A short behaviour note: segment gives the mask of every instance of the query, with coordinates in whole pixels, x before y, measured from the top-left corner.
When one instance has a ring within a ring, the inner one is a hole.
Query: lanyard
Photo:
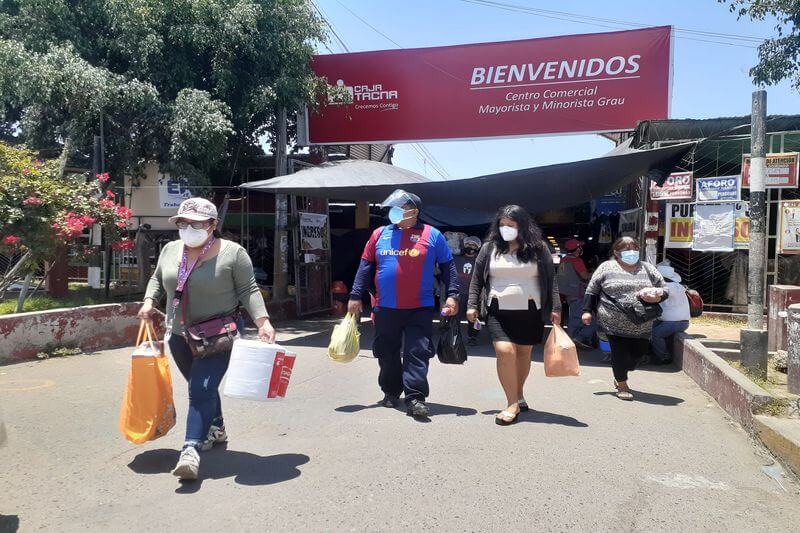
[[[192,264],[188,266],[188,249],[184,244],[182,258],[178,271],[176,288],[173,300],[173,305],[172,314],[174,319],[175,311],[180,304],[185,287],[191,274],[195,267],[202,258],[210,249],[217,239],[213,235],[204,246],[201,252]],[[172,320],[169,321],[171,326]]]

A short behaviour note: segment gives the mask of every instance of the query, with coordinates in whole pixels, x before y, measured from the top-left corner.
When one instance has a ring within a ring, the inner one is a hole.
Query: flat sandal
[[[495,421],[497,425],[503,426],[507,426],[515,424],[518,420],[518,413],[515,414],[505,410],[503,410],[496,416]]]

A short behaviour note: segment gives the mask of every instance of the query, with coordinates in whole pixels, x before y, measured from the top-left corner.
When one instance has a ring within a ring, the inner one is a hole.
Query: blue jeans
[[[589,326],[584,325],[582,319],[583,299],[574,297],[568,297],[567,300],[569,308],[568,327],[570,337],[573,339],[588,345],[592,343],[595,333],[596,328],[594,320]]]
[[[169,339],[169,345],[172,356],[179,370],[188,383],[189,402],[184,447],[188,445],[197,447],[201,443],[206,440],[212,423],[220,428],[224,426],[221,408],[221,401],[218,388],[227,370],[230,359],[230,352],[203,359],[195,359],[185,339],[179,335],[171,335]]]
[[[676,333],[686,331],[689,326],[689,321],[655,321],[652,332],[651,343],[651,347],[657,361],[663,362],[673,359],[667,345],[667,338]]]

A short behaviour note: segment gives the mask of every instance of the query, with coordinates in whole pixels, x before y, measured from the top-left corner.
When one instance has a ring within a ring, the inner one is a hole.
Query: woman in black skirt
[[[523,393],[524,385],[530,371],[532,346],[542,342],[545,321],[560,323],[561,306],[551,253],[543,239],[541,230],[522,207],[511,205],[499,210],[477,259],[470,286],[467,317],[472,323],[484,316],[495,348],[498,375],[507,398],[507,407],[495,417],[497,425],[509,425],[515,423],[520,412],[530,410]]]

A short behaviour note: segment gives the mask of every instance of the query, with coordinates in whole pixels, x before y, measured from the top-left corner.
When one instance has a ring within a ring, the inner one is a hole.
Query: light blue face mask
[[[632,266],[637,264],[640,259],[640,252],[636,250],[625,250],[620,253],[620,259],[625,263]]]
[[[405,210],[401,207],[393,207],[389,210],[388,217],[392,224],[398,224],[404,220],[405,214]]]

